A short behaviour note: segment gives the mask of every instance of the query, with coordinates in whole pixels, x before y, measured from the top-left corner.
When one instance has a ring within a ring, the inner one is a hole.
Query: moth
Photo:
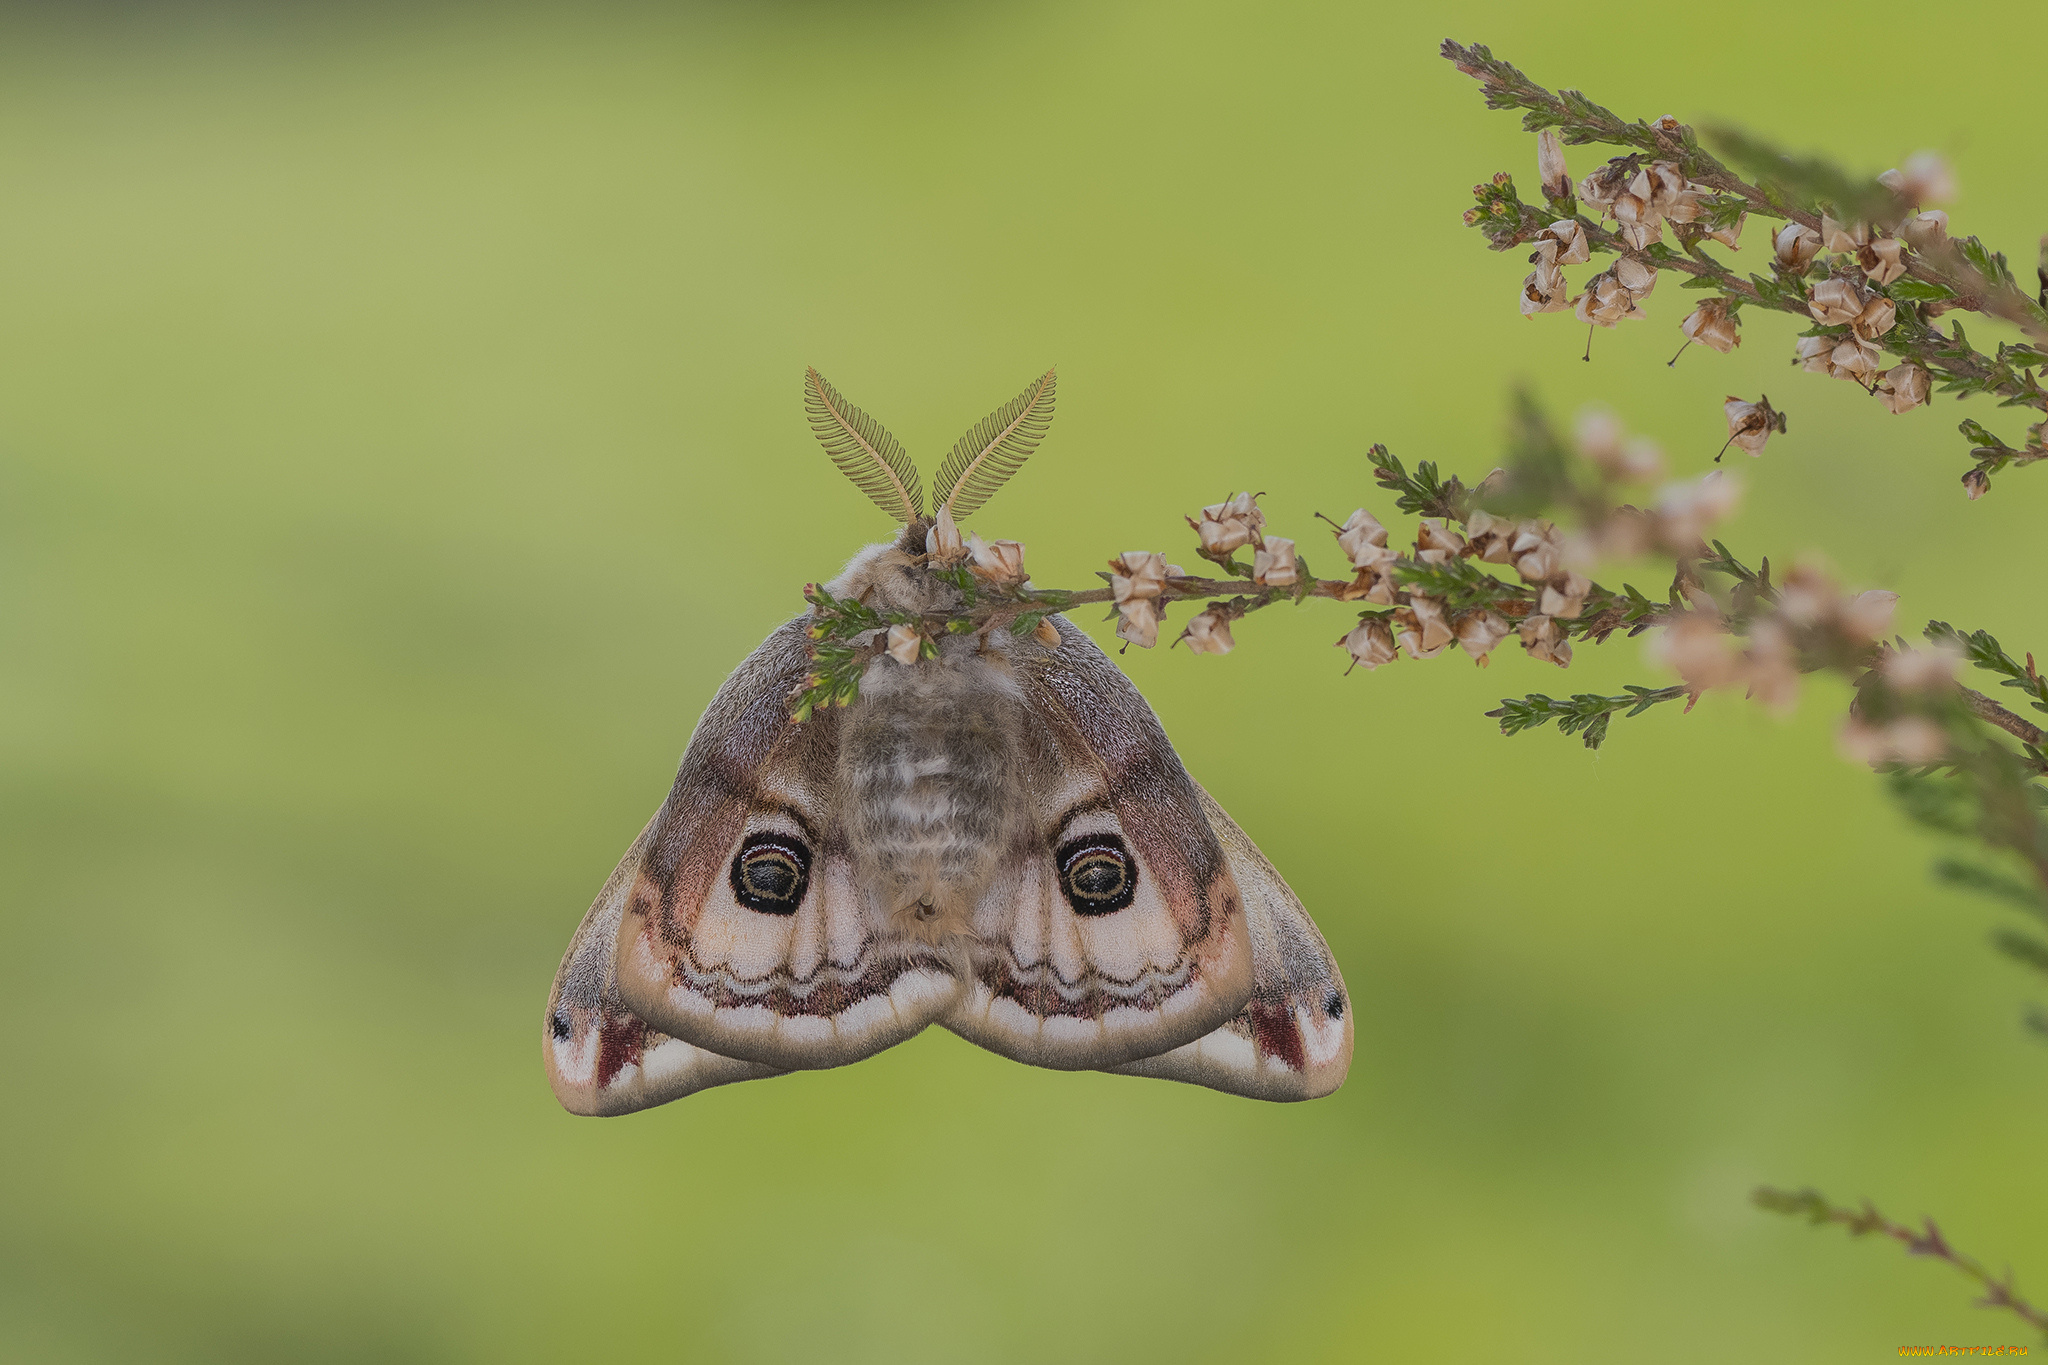
[[[552,986],[543,1049],[554,1093],[575,1114],[635,1112],[717,1085],[850,1064],[937,1025],[998,1054],[1039,1067],[1166,1078],[1269,1101],[1319,1098],[1343,1083],[1353,1048],[1353,1022],[1342,978],[1324,939],[1286,882],[1215,800],[1190,777],[1144,697],[1090,638],[1056,615],[1047,631],[944,634],[912,663],[877,649],[849,703],[794,715],[813,665],[808,612],[779,626],[720,686],[691,736],[670,793],[619,862],[577,929]],[[942,528],[974,514],[1039,445],[1051,416],[1055,381],[1050,371],[963,436],[939,469],[929,519],[918,470],[891,435],[812,370],[806,374],[807,414],[833,462],[903,527],[897,538],[860,549],[827,591],[886,612],[955,613],[964,601],[958,577],[941,574]]]

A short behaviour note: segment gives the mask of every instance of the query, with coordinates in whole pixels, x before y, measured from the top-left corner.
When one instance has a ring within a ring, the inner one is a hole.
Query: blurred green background
[[[1790,321],[1753,318],[1742,350],[1665,365],[1690,298],[1671,280],[1584,365],[1575,324],[1515,314],[1522,265],[1458,226],[1470,184],[1502,168],[1533,181],[1534,143],[1434,53],[1444,35],[1475,41],[1631,115],[1722,116],[1875,171],[1924,146],[1949,153],[1964,187],[1954,216],[2024,262],[2048,217],[2034,5],[2016,0],[1894,29],[1867,7],[1737,3],[1581,18],[1542,7],[1066,3],[544,7],[46,6],[0,14],[0,1014],[8,1044],[0,1136],[0,1356],[10,1361],[1035,1360],[1864,1361],[1908,1343],[2025,1341],[1947,1269],[1752,1211],[1759,1180],[1938,1215],[1958,1243],[2048,1291],[2048,1053],[2018,1025],[2032,985],[1984,944],[2000,912],[1928,884],[1929,846],[1833,748],[1843,688],[1818,681],[1788,723],[1724,696],[1624,725],[1597,756],[1549,731],[1507,742],[1481,714],[1503,694],[1660,680],[1635,643],[1615,642],[1562,676],[1513,652],[1342,676],[1335,607],[1253,618],[1230,657],[1126,656],[1186,760],[1289,876],[1335,946],[1357,1002],[1358,1061],[1336,1098],[1282,1108],[1146,1081],[1027,1070],[936,1031],[855,1068],[721,1090],[626,1120],[571,1119],[551,1099],[538,1055],[548,980],[587,901],[665,790],[694,719],[725,672],[882,522],[811,442],[798,381],[814,363],[932,465],[959,431],[1057,361],[1061,412],[1044,449],[976,527],[1027,541],[1038,582],[1079,585],[1115,551],[1189,543],[1178,514],[1250,485],[1317,564],[1332,555],[1310,513],[1376,505],[1361,451],[1373,439],[1477,477],[1495,464],[1508,388],[1526,379],[1560,418],[1601,398],[1696,475],[1722,440],[1721,395],[1765,391],[1791,413],[1727,538],[1745,557],[1825,549],[1851,585],[1896,587],[1907,630],[1933,615],[2048,645],[2048,612],[2016,568],[2048,501],[2048,473],[2015,473],[1968,505],[1954,403],[1894,420],[1846,386],[1788,370]]]

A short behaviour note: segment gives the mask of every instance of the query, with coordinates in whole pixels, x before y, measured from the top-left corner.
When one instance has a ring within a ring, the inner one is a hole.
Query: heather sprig
[[[2011,1271],[1996,1277],[1977,1259],[1958,1251],[1929,1217],[1917,1229],[1887,1218],[1867,1199],[1859,1210],[1833,1204],[1815,1190],[1786,1191],[1768,1187],[1754,1189],[1751,1200],[1760,1208],[1788,1216],[1799,1217],[1816,1226],[1839,1225],[1858,1238],[1877,1233],[1902,1245],[1909,1255],[1926,1257],[1946,1262],[1975,1283],[1982,1292],[1978,1306],[2008,1311],[2034,1329],[2048,1335],[2048,1314],[2018,1295]]]
[[[1708,292],[1679,323],[1685,339],[1724,353],[1739,345],[1745,306],[1788,314],[1802,322],[1793,360],[1805,370],[1855,382],[1896,415],[1927,404],[1932,394],[1980,395],[2043,415],[2016,446],[1971,420],[1959,428],[1972,444],[1962,485],[1973,500],[1989,490],[1991,474],[2048,458],[2048,392],[2038,378],[2048,359],[2048,267],[2038,299],[2021,287],[2005,256],[1974,237],[1950,237],[1946,211],[1924,206],[1951,196],[1954,181],[1939,159],[1924,153],[1877,177],[1858,177],[1823,159],[1793,157],[1737,129],[1709,128],[1706,139],[1755,177],[1750,181],[1712,154],[1693,128],[1672,117],[1626,120],[1574,90],[1549,91],[1485,48],[1445,41],[1442,54],[1481,83],[1488,107],[1523,110],[1523,126],[1537,135],[1542,207],[1524,202],[1506,172],[1476,186],[1466,222],[1483,232],[1493,250],[1531,248],[1519,304],[1524,315],[1569,311],[1592,331],[1649,316],[1642,305],[1665,269],[1686,276],[1682,288]],[[1708,247],[1737,251],[1748,215],[1777,221],[1765,273],[1734,270]],[[1981,314],[2018,327],[2024,338],[1982,350],[1970,342],[1958,317],[1943,332],[1936,319],[1958,310]],[[1601,143],[1624,151],[1573,185],[1563,147]],[[1773,428],[1750,412],[1739,418],[1729,399],[1730,441],[1756,456]],[[1562,268],[1603,255],[1613,257],[1573,296]]]

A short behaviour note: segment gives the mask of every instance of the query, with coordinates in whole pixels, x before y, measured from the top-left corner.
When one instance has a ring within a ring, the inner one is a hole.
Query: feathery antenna
[[[875,420],[849,402],[813,368],[806,369],[805,404],[811,427],[836,467],[884,511],[900,522],[911,523],[923,517],[923,493],[917,469],[896,439]]]
[[[949,505],[955,519],[964,519],[980,508],[1021,466],[1042,441],[1054,411],[1055,371],[1050,369],[1013,400],[990,414],[955,443],[934,481],[935,508]]]

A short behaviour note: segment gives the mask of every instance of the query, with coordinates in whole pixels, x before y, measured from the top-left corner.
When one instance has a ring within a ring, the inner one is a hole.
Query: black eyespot
[[[1328,1016],[1334,1020],[1342,1018],[1345,1006],[1344,998],[1339,992],[1332,990],[1328,994],[1325,1004],[1325,1009]]]
[[[553,1037],[558,1041],[565,1041],[571,1036],[572,1030],[570,1022],[566,1014],[559,1011],[550,1016],[550,1026]]]
[[[1090,915],[1111,913],[1130,905],[1137,885],[1137,866],[1120,837],[1107,833],[1079,836],[1061,847],[1056,856],[1063,893],[1076,913]]]
[[[811,858],[807,845],[797,836],[775,832],[754,833],[745,840],[733,862],[729,879],[735,899],[743,906],[761,913],[793,914],[801,904],[807,887]]]

